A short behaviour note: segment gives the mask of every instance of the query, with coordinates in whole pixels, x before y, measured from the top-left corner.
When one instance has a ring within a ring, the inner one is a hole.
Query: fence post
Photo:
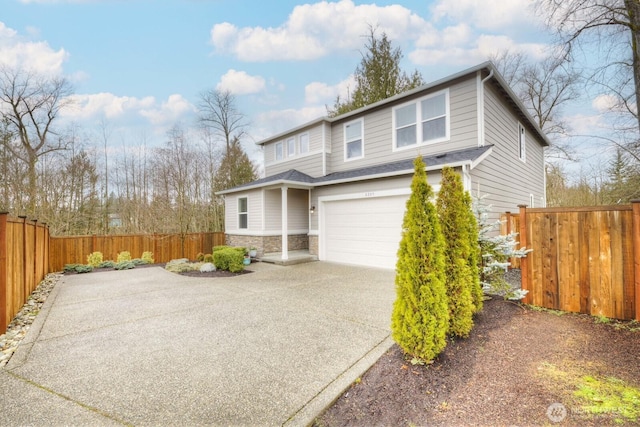
[[[634,261],[633,262],[634,266],[635,310],[635,320],[640,321],[640,199],[631,200],[632,208],[633,222],[632,228]]]
[[[527,256],[520,258],[521,284],[521,288],[528,291],[523,301],[525,303],[530,304],[532,300],[531,295],[532,288],[529,275],[528,266],[529,262]],[[527,237],[527,220],[526,211],[527,205],[518,205],[519,211],[520,228],[519,232],[520,248],[526,248],[528,244]]]
[[[8,273],[7,268],[7,254],[8,250],[7,233],[7,228],[8,212],[0,212],[0,334],[4,334],[8,325],[7,302],[7,288],[8,282],[7,277]]]

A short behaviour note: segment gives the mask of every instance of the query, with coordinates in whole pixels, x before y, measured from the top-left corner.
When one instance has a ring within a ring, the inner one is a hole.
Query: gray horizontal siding
[[[308,190],[288,189],[287,196],[288,230],[308,230],[309,217]],[[282,232],[282,189],[265,190],[265,232]]]
[[[322,157],[320,154],[323,149],[323,128],[326,124],[322,124],[284,136],[281,139],[264,144],[265,175],[269,176],[286,171],[291,169],[295,169],[311,176],[322,176]],[[309,153],[303,154],[298,154],[299,146],[299,136],[305,133],[309,133]],[[296,154],[292,157],[288,158],[286,154],[286,139],[292,136],[296,138]],[[277,162],[275,160],[275,147],[278,142],[283,142],[284,159]]]
[[[271,176],[293,169],[313,177],[318,177],[322,176],[322,153],[316,152],[304,156],[300,156],[291,159],[265,166],[265,176]]]
[[[330,158],[328,173],[337,172],[415,157],[419,154],[425,155],[456,150],[468,147],[477,146],[478,142],[477,129],[477,93],[476,80],[474,76],[470,76],[465,80],[458,82],[449,88],[450,116],[450,140],[439,143],[423,145],[400,151],[393,152],[392,106],[368,112],[364,117],[364,158],[345,162],[344,157],[344,124],[350,122],[336,122],[331,129],[332,152]],[[426,91],[415,98],[419,98],[430,93]],[[435,92],[444,89],[439,87]]]

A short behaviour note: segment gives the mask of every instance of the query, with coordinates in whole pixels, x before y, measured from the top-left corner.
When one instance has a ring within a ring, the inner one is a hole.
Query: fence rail
[[[116,260],[119,252],[129,251],[133,258],[140,257],[144,251],[149,251],[153,253],[155,262],[162,263],[178,258],[184,258],[195,259],[198,253],[212,253],[212,246],[225,245],[225,234],[221,232],[213,232],[209,233],[192,233],[184,235],[174,234],[115,235],[101,235],[57,237],[51,237],[50,242],[50,271],[59,271],[63,269],[65,264],[79,263],[86,264],[88,255],[97,251],[102,253],[105,260]]]
[[[532,249],[526,258],[521,258],[522,288],[530,291],[524,301],[542,307],[621,319],[631,319],[640,320],[640,199],[629,205],[570,208],[527,208],[521,205],[519,215],[510,214],[511,226],[520,232],[520,245]]]
[[[49,231],[47,226],[36,221],[27,220],[26,217],[12,218],[6,213],[0,213],[0,334],[4,333],[10,321],[18,312],[27,300],[31,293],[49,271]]]

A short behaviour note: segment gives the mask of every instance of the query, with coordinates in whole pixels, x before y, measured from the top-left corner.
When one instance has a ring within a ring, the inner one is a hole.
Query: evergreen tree
[[[448,305],[445,285],[444,242],[435,207],[430,200],[434,194],[428,182],[422,157],[418,157],[414,162],[415,171],[411,186],[411,192],[403,221],[403,229],[398,256],[395,281],[397,295],[393,308],[391,329],[393,338],[405,352],[423,360],[432,360],[445,348],[449,322]]]
[[[473,207],[472,197],[469,192],[465,192],[464,202],[468,217],[467,223],[470,246],[468,256],[468,264],[471,271],[472,282],[471,283],[471,291],[474,308],[474,314],[479,312],[483,309],[484,295],[482,284],[480,279],[481,275],[480,265],[482,256],[479,233],[479,228]]]
[[[242,147],[238,138],[236,137],[231,142],[228,150],[223,157],[215,178],[215,189],[222,190],[232,188],[243,184],[251,182],[257,179],[257,174],[255,165],[251,161]]]
[[[362,61],[355,71],[356,85],[349,98],[345,101],[338,97],[334,104],[333,110],[329,110],[328,114],[332,117],[349,112],[414,88],[423,85],[424,81],[420,73],[416,70],[410,76],[400,69],[400,61],[404,55],[399,47],[393,48],[392,44],[384,31],[379,39],[376,35],[375,28],[371,27],[365,47],[367,52],[362,55]]]
[[[437,200],[437,210],[445,245],[445,261],[446,283],[450,319],[449,328],[451,333],[461,337],[467,337],[473,326],[474,298],[472,290],[475,283],[479,283],[477,268],[473,269],[470,263],[476,261],[476,257],[472,255],[474,242],[470,234],[471,228],[469,223],[471,210],[467,205],[461,178],[452,167],[443,167],[442,172],[441,188]]]

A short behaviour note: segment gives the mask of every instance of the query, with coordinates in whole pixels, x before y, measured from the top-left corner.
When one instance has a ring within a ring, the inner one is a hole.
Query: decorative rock
[[[42,282],[38,285],[22,308],[7,327],[6,333],[0,336],[0,367],[6,365],[21,341],[26,335],[30,327],[48,296],[58,282],[62,274],[48,274]]]
[[[214,264],[210,263],[204,263],[200,268],[200,272],[211,272],[216,271],[216,268]]]

